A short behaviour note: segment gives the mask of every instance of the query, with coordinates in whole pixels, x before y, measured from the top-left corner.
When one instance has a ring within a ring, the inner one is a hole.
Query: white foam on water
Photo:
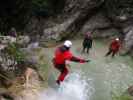
[[[41,93],[40,98],[39,100],[90,100],[90,98],[94,91],[92,84],[92,80],[91,79],[87,79],[80,76],[82,75],[79,73],[73,73],[69,75],[68,76],[64,82],[63,82],[59,88],[55,89],[50,88],[46,90]]]

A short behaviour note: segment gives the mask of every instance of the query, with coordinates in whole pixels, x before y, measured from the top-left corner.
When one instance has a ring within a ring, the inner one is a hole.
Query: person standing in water
[[[112,58],[113,57],[117,54],[120,49],[120,42],[119,38],[117,38],[111,42],[109,46],[109,49],[105,56],[108,56],[112,54]]]
[[[54,58],[53,59],[53,63],[55,68],[60,71],[60,75],[59,75],[57,80],[56,81],[57,84],[60,85],[60,83],[64,81],[65,78],[69,71],[68,70],[67,65],[66,67],[66,62],[67,60],[81,63],[89,62],[91,60],[87,60],[83,59],[73,56],[73,55],[70,51],[71,45],[72,47],[72,42],[68,40],[66,40],[63,45],[57,48],[55,52]]]
[[[89,51],[91,47],[92,49],[92,37],[90,32],[87,32],[84,37],[83,44],[82,42],[83,47],[82,52],[85,52],[86,49],[88,51],[86,51],[89,55]]]

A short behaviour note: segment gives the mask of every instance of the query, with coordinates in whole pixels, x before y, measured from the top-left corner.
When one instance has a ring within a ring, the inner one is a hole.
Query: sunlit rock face
[[[133,57],[133,28],[131,28],[127,33],[125,36],[124,43],[125,48],[127,53],[130,53]]]

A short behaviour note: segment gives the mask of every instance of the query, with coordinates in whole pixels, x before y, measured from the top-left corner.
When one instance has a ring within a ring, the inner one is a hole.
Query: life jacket
[[[85,47],[91,48],[92,46],[92,37],[88,37],[90,38],[84,38],[83,45]]]
[[[89,38],[91,37],[91,33],[90,32],[86,32],[88,33],[85,33],[84,37],[88,39]]]
[[[114,51],[118,51],[120,47],[120,42],[115,40],[111,42],[110,48]]]
[[[68,50],[63,46],[59,47],[58,47],[55,52],[55,55],[54,60],[55,64],[65,64],[65,61],[68,60],[69,60],[73,57],[71,52]]]

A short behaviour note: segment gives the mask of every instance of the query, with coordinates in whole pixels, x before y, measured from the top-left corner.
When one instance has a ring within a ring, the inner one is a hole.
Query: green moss
[[[131,96],[127,95],[123,95],[121,96],[115,97],[111,100],[132,100]]]
[[[126,92],[124,93],[122,93],[118,95],[114,93],[112,95],[112,100],[133,100],[133,98]]]
[[[10,43],[6,50],[8,54],[14,58],[14,60],[18,61],[16,62],[24,61],[25,57],[25,54],[19,49],[21,48],[18,48],[16,43],[12,43],[11,45]]]

